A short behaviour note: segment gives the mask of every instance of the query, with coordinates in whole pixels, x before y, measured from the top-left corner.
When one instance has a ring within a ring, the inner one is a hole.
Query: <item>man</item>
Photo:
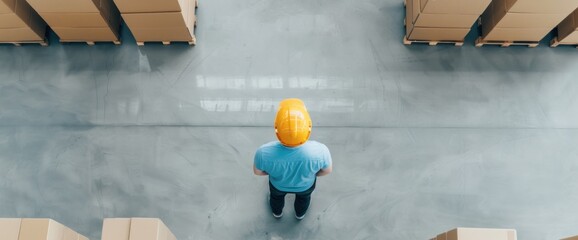
[[[303,102],[298,99],[286,99],[280,103],[275,122],[275,131],[279,141],[271,142],[262,146],[256,151],[253,169],[255,174],[261,176],[269,176],[269,183],[270,193],[269,200],[274,218],[282,218],[286,194],[290,193],[296,196],[294,205],[295,211],[295,217],[299,220],[303,219],[310,205],[311,195],[315,188],[316,177],[324,176],[332,172],[332,160],[328,148],[323,144],[313,141],[308,141],[311,132],[312,124],[310,117]]]

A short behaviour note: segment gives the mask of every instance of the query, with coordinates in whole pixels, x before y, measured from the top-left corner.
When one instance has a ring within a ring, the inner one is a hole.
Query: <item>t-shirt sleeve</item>
[[[264,169],[262,156],[261,149],[260,149],[256,151],[254,158],[254,164],[257,169],[262,171],[266,171]]]
[[[332,166],[332,158],[329,150],[326,146],[325,149],[325,151],[323,159],[323,164],[322,169],[325,169],[331,166]]]

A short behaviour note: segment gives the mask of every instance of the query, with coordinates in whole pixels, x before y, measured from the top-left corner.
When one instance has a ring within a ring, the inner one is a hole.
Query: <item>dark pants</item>
[[[286,192],[276,189],[269,181],[270,193],[270,205],[272,210],[274,214],[278,215],[282,213],[285,202],[285,198],[286,194],[295,194],[296,197],[294,205],[295,211],[297,216],[303,216],[309,208],[311,199],[311,195],[315,188],[316,183],[314,183],[312,187],[305,191],[301,192]]]

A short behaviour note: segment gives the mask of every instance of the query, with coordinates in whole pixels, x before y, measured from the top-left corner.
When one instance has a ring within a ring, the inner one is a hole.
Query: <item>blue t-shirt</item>
[[[266,144],[260,147],[255,154],[254,162],[256,168],[269,174],[269,180],[274,187],[282,191],[289,192],[302,192],[307,190],[314,184],[316,177],[316,173],[323,169],[330,167],[332,163],[331,155],[328,149],[325,145],[315,141],[308,141],[304,144],[297,147],[292,148],[284,146],[278,141],[274,141]]]

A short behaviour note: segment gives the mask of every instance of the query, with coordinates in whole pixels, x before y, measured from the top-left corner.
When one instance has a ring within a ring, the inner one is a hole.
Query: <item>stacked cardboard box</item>
[[[145,42],[160,42],[169,43],[173,41],[189,42],[193,46],[196,42],[194,31],[196,20],[195,10],[197,5],[197,0],[114,0],[120,10],[124,20],[134,36],[138,44],[141,45]]]
[[[112,0],[27,0],[30,4],[42,17],[60,38],[61,42],[86,42],[90,43],[97,42],[115,42],[115,44],[120,44],[119,36],[120,20],[120,14]]]
[[[67,227],[51,219],[21,219],[17,218],[13,219],[7,219],[0,219],[0,235],[2,240],[89,240],[85,236],[81,235]]]
[[[488,6],[492,0],[406,0],[406,37],[410,40],[439,40],[462,41],[468,33],[475,22]]]
[[[45,43],[45,38],[46,24],[30,6],[25,0],[0,0],[0,42],[38,42]]]
[[[176,240],[176,237],[160,219],[152,218],[108,218],[103,220],[102,240]]]
[[[563,240],[578,240],[578,236],[573,236],[575,237],[571,237],[562,239]]]
[[[552,44],[553,46],[559,44],[573,44],[578,45],[578,10],[576,10],[558,25],[558,34],[556,38]]]
[[[482,35],[481,40],[486,41],[501,41],[505,42],[520,41],[537,42],[544,38],[549,32],[573,11],[578,8],[578,0],[555,0],[541,1],[533,0],[494,0],[482,16]]]
[[[430,240],[493,240],[517,240],[517,235],[516,230],[510,229],[496,229],[474,228],[457,228],[438,235]]]

